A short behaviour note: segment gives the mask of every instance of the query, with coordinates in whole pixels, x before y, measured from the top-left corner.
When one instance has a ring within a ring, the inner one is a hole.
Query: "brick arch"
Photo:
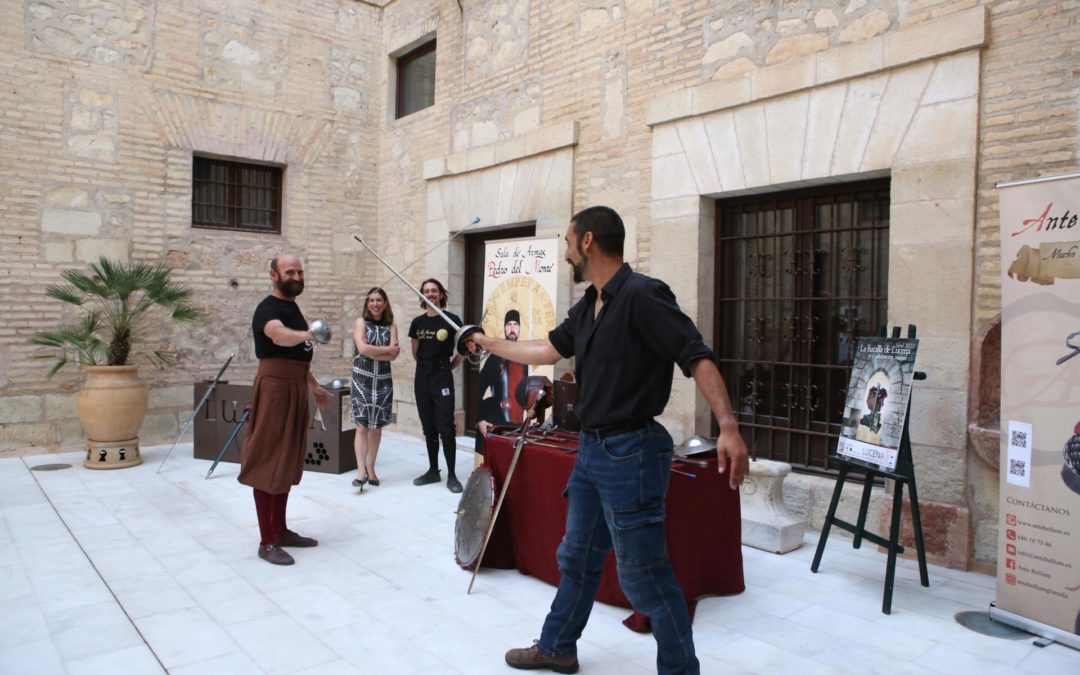
[[[227,156],[292,165],[308,165],[315,162],[332,140],[335,129],[334,124],[326,120],[217,102],[187,95],[152,90],[139,93],[140,104],[164,145]]]

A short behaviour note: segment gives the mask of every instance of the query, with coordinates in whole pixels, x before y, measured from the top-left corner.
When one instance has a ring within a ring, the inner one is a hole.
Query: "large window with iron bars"
[[[878,334],[887,319],[889,180],[871,181],[718,201],[716,248],[715,349],[744,438],[756,456],[790,463],[796,469],[819,474],[837,469],[828,457],[834,452],[842,421],[855,339]]]

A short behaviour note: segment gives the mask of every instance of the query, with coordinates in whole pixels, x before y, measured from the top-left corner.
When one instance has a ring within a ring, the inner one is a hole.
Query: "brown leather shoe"
[[[292,556],[286,552],[282,550],[276,545],[260,545],[258,551],[258,556],[269,563],[277,565],[291,565],[295,562]]]
[[[556,657],[543,654],[535,642],[533,645],[527,648],[510,649],[505,656],[506,663],[513,668],[530,670],[549,669],[557,673],[569,674],[578,672],[579,664],[576,656],[570,656]]]
[[[309,537],[305,537],[298,534],[293,531],[286,529],[278,535],[276,543],[277,547],[314,547],[318,545],[317,540]]]

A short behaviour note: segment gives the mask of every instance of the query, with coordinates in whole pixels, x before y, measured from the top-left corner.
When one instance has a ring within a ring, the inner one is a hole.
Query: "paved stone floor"
[[[351,477],[308,473],[289,501],[290,528],[321,540],[318,548],[293,550],[297,565],[277,568],[256,558],[257,532],[251,490],[236,483],[237,465],[223,464],[205,481],[209,462],[193,459],[191,444],[178,446],[160,473],[156,473],[168,447],[145,448],[143,466],[117,471],[88,471],[81,466],[81,453],[0,459],[0,584],[0,674],[73,673],[302,673],[474,674],[512,672],[502,663],[505,649],[531,643],[553,596],[554,587],[513,571],[483,571],[471,596],[465,593],[470,575],[455,565],[452,540],[457,497],[439,485],[414,487],[410,480],[427,466],[422,441],[387,431],[379,460],[380,486],[359,492],[350,486]],[[931,567],[931,588],[920,588],[913,564],[900,563],[892,616],[880,614],[884,555],[837,540],[829,544],[820,575],[808,571],[817,535],[811,534],[800,550],[780,557],[744,547],[747,591],[736,597],[702,599],[695,622],[695,638],[704,673],[1037,673],[1080,674],[1080,653],[1060,645],[1038,648],[1029,640],[990,638],[967,630],[953,621],[957,611],[986,609],[995,592],[992,577]],[[597,604],[578,651],[583,673],[654,673],[655,646],[651,636],[632,633],[621,625],[625,610]],[[68,462],[73,468],[50,472],[29,470],[33,465]],[[467,473],[473,457],[465,450],[459,461]]]

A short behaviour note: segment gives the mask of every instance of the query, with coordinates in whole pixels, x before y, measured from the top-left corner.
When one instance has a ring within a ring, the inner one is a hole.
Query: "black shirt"
[[[308,324],[296,302],[280,299],[270,294],[256,307],[252,322],[253,335],[256,355],[259,359],[277,357],[281,357],[304,362],[312,361],[313,351],[307,348],[304,342],[291,347],[278,346],[265,334],[264,329],[268,322],[275,319],[280,320],[285,327],[300,331],[308,331]]]
[[[414,318],[411,323],[408,336],[419,341],[416,357],[419,360],[432,360],[449,362],[455,356],[454,337],[457,330],[450,326],[440,315],[430,316],[425,313]],[[462,325],[461,319],[454,314],[443,310],[446,315],[458,326]]]
[[[644,422],[662,413],[670,396],[674,363],[689,377],[691,366],[700,359],[714,357],[693,322],[681,311],[670,288],[663,282],[632,271],[625,263],[601,290],[603,304],[599,316],[594,319],[597,290],[591,285],[581,300],[571,308],[565,321],[549,333],[549,341],[564,358],[576,356],[575,374],[579,387],[579,398],[574,411],[583,428],[596,429],[616,425]]]

